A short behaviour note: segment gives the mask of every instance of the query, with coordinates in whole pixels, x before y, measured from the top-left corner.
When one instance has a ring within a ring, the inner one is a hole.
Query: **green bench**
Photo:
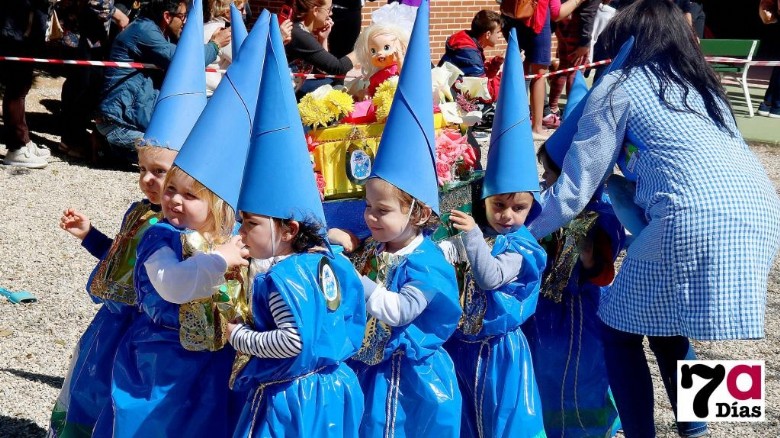
[[[759,40],[717,39],[700,39],[702,53],[706,56],[728,57],[733,58],[739,58],[751,61],[757,51],[759,44]],[[748,109],[749,117],[754,117],[754,112],[747,83],[747,78],[750,62],[742,64],[710,63],[711,67],[721,78],[726,75],[735,77],[742,87],[745,99]]]

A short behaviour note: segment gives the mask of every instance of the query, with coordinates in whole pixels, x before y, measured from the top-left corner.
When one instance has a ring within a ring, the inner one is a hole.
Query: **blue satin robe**
[[[416,287],[430,297],[426,308],[415,320],[405,326],[390,327],[369,316],[362,351],[349,362],[356,372],[365,396],[365,410],[360,430],[360,437],[383,437],[388,435],[399,437],[456,437],[460,435],[461,399],[452,360],[442,345],[456,329],[461,313],[454,270],[447,262],[440,249],[428,237],[417,248],[389,270],[385,286],[391,291],[397,291],[406,284]]]
[[[86,289],[94,303],[103,303],[76,345],[64,383],[53,410],[50,425],[50,436],[89,437],[101,411],[110,404],[110,385],[114,358],[120,341],[138,312],[136,305],[99,297],[93,294],[96,276],[101,275],[98,270],[106,270],[105,264],[123,262],[128,258],[132,263],[138,241],[149,225],[160,219],[161,215],[151,210],[151,205],[146,199],[132,204],[124,215],[117,241],[113,241],[98,231],[93,229],[83,243],[90,252],[101,259],[90,275]],[[126,279],[127,284],[117,279],[104,278],[107,283],[123,283],[109,286],[133,288],[132,278]],[[135,235],[129,231],[137,227]],[[126,257],[129,252],[134,255]]]
[[[600,335],[600,322],[597,312],[601,295],[607,288],[580,281],[579,274],[582,265],[578,262],[563,293],[563,299],[559,304],[544,296],[540,297],[536,314],[526,329],[533,352],[537,378],[542,399],[546,429],[550,437],[613,437],[621,425],[610,393],[603,353],[603,346]],[[601,200],[591,202],[586,209],[600,214],[595,225],[609,237],[613,260],[617,257],[624,244],[625,232],[613,213],[607,197],[603,196]]]
[[[276,436],[303,437],[356,437],[363,410],[363,395],[354,372],[343,362],[357,351],[360,346],[365,325],[365,307],[361,282],[349,261],[341,255],[332,256],[315,253],[294,254],[272,266],[270,270],[255,277],[251,294],[253,331],[269,331],[277,328],[268,305],[270,294],[276,290],[289,307],[297,325],[302,343],[302,352],[295,357],[283,359],[251,358],[235,380],[234,389],[249,393],[235,432],[235,438]],[[332,274],[326,274],[328,265]]]
[[[467,288],[462,299],[464,314],[458,329],[445,347],[454,360],[459,384],[464,397],[461,437],[545,437],[540,398],[536,382],[530,348],[520,327],[536,310],[542,274],[546,261],[546,253],[523,225],[511,233],[496,236],[491,253],[494,257],[509,252],[520,254],[523,258],[521,270],[516,279],[496,290],[482,291],[474,283],[471,272],[467,272],[463,284]]]
[[[113,409],[104,409],[95,428],[95,436],[134,437],[179,436],[213,438],[232,436],[235,426],[236,415],[230,411],[237,407],[227,387],[235,352],[229,345],[216,352],[202,351],[189,351],[183,348],[179,339],[179,305],[164,301],[153,287],[143,263],[157,250],[167,246],[183,258],[182,236],[187,232],[162,221],[147,231],[138,247],[134,279],[141,313],[137,316],[120,343],[115,362],[111,390]]]

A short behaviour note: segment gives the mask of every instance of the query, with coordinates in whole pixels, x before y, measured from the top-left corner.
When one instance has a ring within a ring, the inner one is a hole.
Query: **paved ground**
[[[0,437],[43,437],[48,423],[49,413],[62,385],[72,350],[97,309],[84,293],[84,284],[95,262],[70,236],[56,227],[62,209],[70,206],[80,209],[92,218],[94,224],[109,235],[116,233],[120,216],[130,202],[138,198],[137,175],[133,172],[96,169],[55,156],[46,169],[34,172],[0,165],[0,286],[15,290],[30,290],[40,299],[36,305],[13,305],[0,298]],[[758,341],[723,342],[696,342],[695,346],[701,357],[707,359],[758,359],[767,361],[766,386],[767,421],[763,423],[720,423],[711,425],[712,437],[776,437],[780,428],[780,277],[780,261],[776,260],[769,279],[766,331],[766,338]],[[54,112],[59,104],[60,79],[41,78],[28,100],[29,120],[35,141],[55,148],[58,141]],[[660,437],[675,437],[673,417],[659,380],[655,375],[657,424]],[[780,149],[754,145],[753,149],[770,175],[776,188],[780,187]],[[757,117],[740,123],[757,124],[756,135],[767,135],[776,139],[780,133],[780,121]],[[0,157],[6,152],[0,147]]]

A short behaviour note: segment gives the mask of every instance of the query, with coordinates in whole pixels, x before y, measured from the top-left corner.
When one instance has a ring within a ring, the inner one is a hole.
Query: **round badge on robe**
[[[370,149],[364,144],[353,143],[347,148],[346,155],[346,173],[349,180],[355,184],[364,185],[371,173],[373,157]]]
[[[340,295],[340,288],[338,280],[328,259],[324,257],[320,260],[318,268],[320,289],[326,300],[328,309],[335,311],[340,305],[341,296]]]

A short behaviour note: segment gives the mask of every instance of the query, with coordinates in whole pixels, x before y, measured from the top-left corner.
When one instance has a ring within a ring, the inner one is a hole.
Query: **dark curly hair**
[[[292,250],[296,253],[303,253],[308,252],[317,247],[325,247],[326,243],[324,235],[324,226],[316,219],[312,217],[308,217],[301,221],[297,221],[299,226],[297,234],[292,238],[291,244]],[[290,223],[294,220],[292,219],[285,219],[273,218],[274,224],[283,230],[290,231]]]

